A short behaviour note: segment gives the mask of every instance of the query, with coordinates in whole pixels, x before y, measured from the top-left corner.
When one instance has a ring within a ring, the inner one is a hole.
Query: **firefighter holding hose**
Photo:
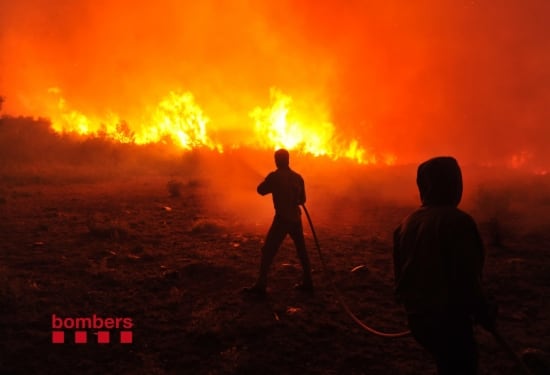
[[[256,191],[261,195],[272,194],[275,215],[261,251],[261,257],[259,275],[257,281],[253,286],[244,288],[243,292],[250,295],[265,296],[267,287],[268,273],[275,256],[285,237],[289,235],[293,241],[303,270],[302,282],[294,286],[297,290],[308,293],[313,292],[310,262],[306,249],[302,223],[300,205],[304,204],[306,199],[304,179],[289,167],[289,152],[284,149],[279,149],[274,154],[276,170],[268,174],[264,181],[259,184]]]

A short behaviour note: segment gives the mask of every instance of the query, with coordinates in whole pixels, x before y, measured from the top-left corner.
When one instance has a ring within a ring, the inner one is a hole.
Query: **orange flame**
[[[205,147],[223,152],[222,146],[214,143],[207,135],[206,125],[209,120],[203,113],[201,109],[194,101],[193,95],[187,92],[183,93],[170,92],[168,96],[161,100],[153,110],[146,111],[146,113],[136,126],[131,126],[120,119],[118,115],[109,112],[104,117],[89,117],[76,110],[71,110],[63,98],[58,99],[57,108],[52,117],[52,129],[59,133],[66,133],[87,136],[103,137],[124,143],[146,144],[162,142],[166,140],[170,140],[182,148],[188,150],[200,147]],[[51,88],[50,93],[59,94],[60,90],[56,88]]]
[[[334,159],[347,158],[362,163],[376,163],[375,155],[369,155],[365,149],[359,145],[358,140],[352,140],[346,143],[337,140],[334,127],[331,122],[327,120],[325,111],[314,106],[308,106],[309,110],[300,112],[291,111],[292,99],[273,87],[271,93],[272,105],[268,108],[257,107],[249,114],[255,121],[255,132],[258,145],[263,148],[286,148],[292,150],[296,150],[316,156],[327,156]]]
[[[375,164],[379,161],[376,155],[367,151],[356,139],[346,140],[336,134],[334,125],[330,122],[328,112],[324,107],[316,102],[294,103],[291,97],[274,88],[270,89],[271,105],[265,108],[257,107],[248,113],[254,124],[252,132],[237,143],[230,144],[212,138],[212,130],[209,126],[209,120],[190,92],[171,92],[156,105],[147,109],[136,121],[125,122],[115,113],[109,112],[102,116],[88,116],[69,107],[57,88],[51,88],[49,92],[58,96],[55,108],[51,109],[52,129],[58,133],[67,133],[90,137],[103,137],[123,143],[145,144],[163,142],[170,142],[186,150],[204,147],[221,152],[227,147],[251,147],[274,150],[282,147],[315,156],[324,156],[334,159],[348,159],[361,164]],[[395,155],[388,155],[381,159],[385,164],[395,164]]]

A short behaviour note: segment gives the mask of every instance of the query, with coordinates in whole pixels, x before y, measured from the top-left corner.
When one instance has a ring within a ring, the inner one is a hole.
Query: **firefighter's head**
[[[452,157],[437,157],[426,161],[418,167],[417,176],[417,185],[419,189],[421,199],[423,206],[435,206],[448,205],[457,206],[461,200],[463,187],[461,170],[456,160]]]
[[[275,159],[275,163],[278,169],[279,168],[285,168],[289,166],[289,152],[285,149],[280,149],[276,151],[274,155]]]

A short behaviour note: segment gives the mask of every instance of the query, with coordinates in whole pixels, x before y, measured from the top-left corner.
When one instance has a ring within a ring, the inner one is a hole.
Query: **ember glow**
[[[432,0],[421,2],[351,1],[266,1],[230,0],[132,2],[77,0],[0,0],[0,92],[3,115],[47,117],[55,131],[87,137],[105,137],[122,143],[170,143],[184,150],[206,148],[223,152],[232,148],[249,147],[272,150],[282,146],[308,154],[369,164],[414,163],[437,154],[452,154],[462,161],[544,171],[550,170],[550,156],[546,144],[550,136],[550,30],[547,26],[550,4],[547,0],[490,2],[472,1],[455,3]]]

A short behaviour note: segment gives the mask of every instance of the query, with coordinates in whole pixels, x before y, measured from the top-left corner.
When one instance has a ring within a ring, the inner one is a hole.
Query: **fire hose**
[[[398,332],[383,332],[373,328],[366,324],[353,313],[345,301],[342,294],[336,285],[333,278],[329,276],[328,268],[321,250],[319,242],[310,216],[305,204],[301,204],[302,207],[308,221],[316,247],[321,263],[323,271],[327,278],[341,306],[349,317],[364,330],[377,336],[389,338],[397,338],[407,336],[411,333],[409,330]],[[529,375],[533,374],[519,356],[497,330],[490,330],[490,332],[495,339],[506,351],[514,360],[524,374]]]
[[[316,233],[309,213],[305,205],[301,205],[304,211],[308,221],[314,240],[321,263],[323,271],[327,278],[340,304],[349,317],[364,330],[372,334],[383,337],[390,338],[395,338],[407,336],[410,334],[410,330],[392,333],[382,332],[367,325],[353,313],[345,301],[343,296],[333,280],[329,275],[328,268],[324,259]]]

